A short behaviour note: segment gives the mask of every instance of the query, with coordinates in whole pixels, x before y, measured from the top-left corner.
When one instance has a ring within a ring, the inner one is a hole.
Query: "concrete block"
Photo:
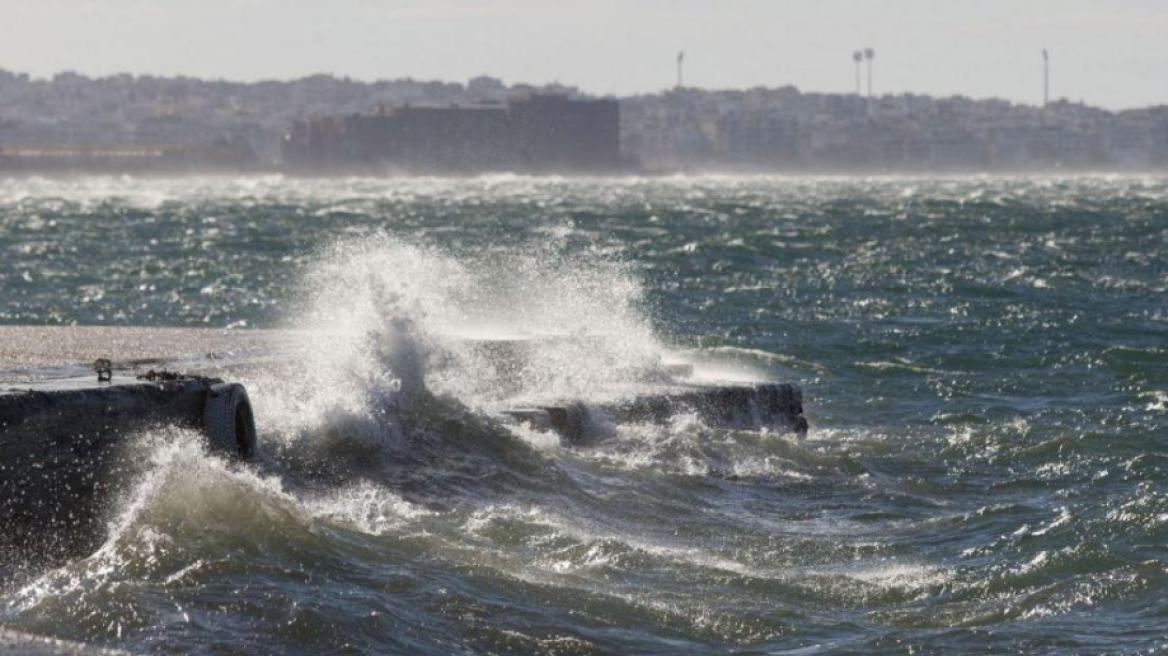
[[[0,546],[13,547],[31,554],[42,554],[49,558],[89,547],[99,534],[102,505],[117,482],[115,472],[118,446],[140,430],[161,426],[197,427],[201,424],[207,389],[220,379],[196,378],[151,382],[118,377],[114,383],[96,384],[93,378],[31,383],[24,389],[0,389]]]
[[[589,406],[581,402],[503,410],[503,415],[539,430],[556,431],[569,443],[581,443],[588,435],[588,428],[601,420],[618,424],[666,423],[679,414],[694,413],[711,426],[748,430],[775,429],[788,431],[801,435],[806,433],[808,425],[803,412],[801,390],[793,384],[765,383],[761,384],[683,388],[659,393],[642,395],[623,401]]]

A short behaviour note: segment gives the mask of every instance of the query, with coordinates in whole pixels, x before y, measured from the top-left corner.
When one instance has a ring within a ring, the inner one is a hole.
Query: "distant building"
[[[774,113],[756,111],[727,113],[719,119],[717,128],[721,149],[721,159],[727,163],[782,168],[795,168],[799,163],[799,137],[797,121]]]
[[[619,104],[614,100],[578,100],[559,95],[533,95],[501,102],[454,105],[410,105],[380,106],[373,114],[323,117],[297,122],[283,144],[284,164],[291,170],[310,173],[351,172],[392,172],[396,171],[466,173],[493,171],[551,172],[609,172],[621,169]]]

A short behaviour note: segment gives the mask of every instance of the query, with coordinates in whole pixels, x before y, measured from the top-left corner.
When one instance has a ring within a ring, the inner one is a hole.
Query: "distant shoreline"
[[[1147,169],[1024,169],[1002,170],[967,169],[834,170],[744,169],[712,168],[665,170],[645,170],[633,172],[551,172],[543,173],[508,171],[488,171],[468,173],[418,171],[385,173],[365,172],[305,173],[272,168],[235,171],[40,171],[0,172],[0,181],[43,179],[48,180],[71,180],[113,178],[124,178],[150,180],[187,179],[256,179],[268,177],[319,181],[353,179],[384,180],[494,180],[511,178],[536,180],[577,179],[613,180],[709,178],[875,178],[898,177],[908,178],[1089,177],[1121,177],[1168,176],[1168,167]]]

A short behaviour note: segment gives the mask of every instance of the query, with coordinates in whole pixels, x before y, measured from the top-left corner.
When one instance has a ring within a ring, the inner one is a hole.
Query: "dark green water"
[[[699,178],[624,181],[495,178],[469,181],[397,180],[9,181],[0,186],[0,322],[310,328],[312,381],[269,373],[248,381],[268,450],[256,469],[239,470],[203,454],[190,434],[144,435],[138,440],[146,472],[111,518],[108,541],[94,556],[0,587],[0,624],[150,653],[849,654],[1137,654],[1168,647],[1168,182],[1162,178],[811,179]],[[514,394],[584,395],[636,385],[628,366],[662,357],[692,361],[709,370],[800,382],[812,428],[807,438],[709,428],[685,416],[669,426],[625,426],[580,449],[494,424],[484,409]],[[458,348],[454,333],[499,331],[603,336],[604,347],[551,351],[518,390],[501,390]]]

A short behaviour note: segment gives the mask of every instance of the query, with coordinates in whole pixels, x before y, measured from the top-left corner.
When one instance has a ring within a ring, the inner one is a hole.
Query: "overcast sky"
[[[66,69],[93,75],[129,72],[252,80],[295,77],[324,72],[367,80],[403,77],[462,81],[484,73],[515,82],[575,84],[592,93],[623,95],[661,90],[674,82],[676,52],[686,50],[686,84],[708,88],[795,85],[807,91],[844,92],[854,89],[852,50],[875,47],[875,91],[1003,97],[1032,104],[1042,100],[1042,47],[1051,49],[1053,95],[1115,108],[1168,103],[1168,0],[581,0],[0,0],[0,67],[44,77]]]

